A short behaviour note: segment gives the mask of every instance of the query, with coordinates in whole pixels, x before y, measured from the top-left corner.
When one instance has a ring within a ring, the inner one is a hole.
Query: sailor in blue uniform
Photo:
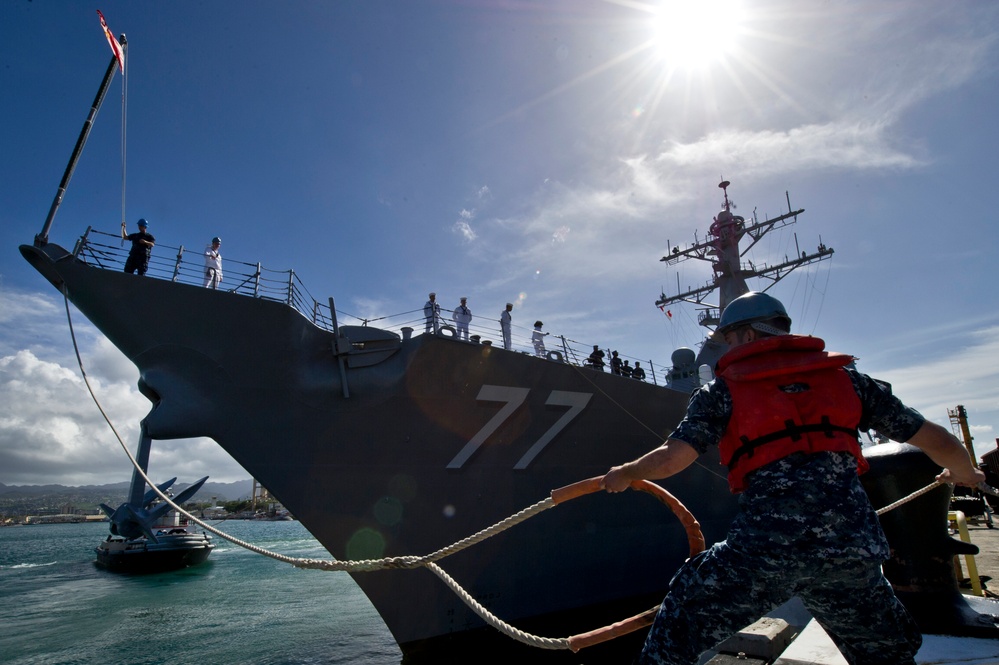
[[[137,224],[139,232],[131,234],[126,234],[126,225],[122,221],[121,228],[121,239],[131,241],[132,245],[125,263],[124,272],[131,274],[145,275],[151,256],[151,251],[155,244],[155,238],[147,232],[148,225],[146,219],[140,219]]]
[[[623,364],[622,360],[619,356],[618,351],[614,350],[611,357],[610,363],[611,373],[615,375],[619,375],[622,373],[621,370]]]
[[[608,492],[624,491],[634,479],[661,479],[682,471],[711,446],[719,445],[732,491],[740,494],[740,509],[725,540],[687,561],[674,576],[638,662],[676,665],[696,663],[700,653],[797,595],[833,640],[849,663],[863,665],[912,665],[921,641],[920,631],[896,597],[880,569],[890,550],[857,473],[867,469],[856,438],[858,429],[873,429],[920,448],[944,468],[937,480],[971,486],[984,480],[962,445],[946,429],[927,420],[893,396],[889,385],[848,368],[850,356],[825,352],[822,340],[789,334],[791,321],[781,303],[767,294],[750,292],[732,301],[724,311],[718,329],[731,348],[718,363],[718,377],[692,394],[686,415],[664,445],[631,462],[611,469],[600,482]]]
[[[604,352],[600,350],[598,345],[593,345],[593,350],[587,359],[587,366],[598,371],[603,371],[605,363],[603,359],[605,356]]]
[[[646,375],[644,369],[640,367],[640,362],[636,361],[632,374],[632,378],[642,381],[646,380]]]

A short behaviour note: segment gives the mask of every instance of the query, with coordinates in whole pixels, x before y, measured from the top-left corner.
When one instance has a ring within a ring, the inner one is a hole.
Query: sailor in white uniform
[[[204,287],[213,289],[217,289],[223,277],[222,268],[222,261],[220,251],[220,246],[221,242],[219,237],[214,237],[211,242],[204,251],[205,263]]]
[[[459,306],[452,312],[452,319],[456,325],[457,337],[465,341],[469,341],[469,324],[473,318],[470,310],[467,306],[467,297],[461,297]]]
[[[532,341],[536,356],[541,357],[545,357],[546,351],[544,341],[544,336],[549,334],[541,330],[543,324],[541,320],[536,321],[532,335]]]
[[[511,335],[511,323],[512,319],[511,312],[513,307],[512,303],[506,303],[506,308],[501,314],[499,319],[503,341],[504,349],[511,350],[512,346]]]
[[[423,309],[426,320],[425,325],[425,334],[429,333],[432,329],[436,335],[440,328],[440,306],[436,299],[436,292],[430,292],[428,296],[429,298]]]

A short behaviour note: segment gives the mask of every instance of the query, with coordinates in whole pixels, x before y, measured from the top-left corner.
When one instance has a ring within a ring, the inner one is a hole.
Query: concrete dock
[[[974,557],[979,574],[991,578],[993,583],[986,582],[986,586],[992,589],[995,593],[999,595],[999,521],[994,517],[996,521],[996,528],[988,528],[982,520],[975,521],[967,525],[970,541],[980,549],[980,553]],[[964,557],[960,557],[962,565],[964,567]],[[965,578],[967,575],[967,569],[963,568]]]
[[[795,600],[720,645],[717,651],[705,654],[700,661],[704,665],[745,665],[769,663],[776,665],[848,665],[825,632],[813,621],[809,622],[807,611]],[[976,611],[995,615],[999,624],[999,521],[990,529],[982,518],[965,525],[967,539],[981,550],[970,562],[963,556],[958,557],[964,590]],[[924,635],[923,645],[916,657],[917,665],[999,665],[999,640],[931,635]],[[972,586],[968,569],[977,570],[982,596],[971,596]],[[790,633],[795,633],[792,642],[785,648]]]

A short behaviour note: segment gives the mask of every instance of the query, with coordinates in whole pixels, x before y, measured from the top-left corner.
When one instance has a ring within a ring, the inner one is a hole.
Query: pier
[[[809,615],[795,600],[755,623],[719,645],[714,652],[702,656],[702,664],[709,665],[846,665],[846,661],[825,632],[815,622],[809,623]],[[989,528],[983,518],[966,524],[968,541],[979,548],[979,553],[970,559],[964,556],[955,557],[955,571],[964,595],[981,598],[983,603],[996,600],[999,585],[999,529]],[[923,644],[916,657],[917,664],[945,665],[955,663],[978,665],[999,665],[999,641],[994,640],[925,634]],[[978,580],[969,579],[969,569],[977,570]],[[956,531],[952,537],[961,538]]]

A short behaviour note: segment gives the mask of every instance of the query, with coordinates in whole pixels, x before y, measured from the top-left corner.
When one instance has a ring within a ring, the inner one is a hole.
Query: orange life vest
[[[737,494],[746,488],[745,475],[795,452],[849,451],[857,460],[859,474],[869,469],[856,437],[863,407],[851,381],[843,368],[853,360],[849,355],[824,351],[824,341],[814,337],[788,335],[764,338],[729,350],[718,362],[718,375],[723,378],[732,395],[733,408],[728,427],[719,444],[721,463],[729,468],[728,478],[731,490]]]

